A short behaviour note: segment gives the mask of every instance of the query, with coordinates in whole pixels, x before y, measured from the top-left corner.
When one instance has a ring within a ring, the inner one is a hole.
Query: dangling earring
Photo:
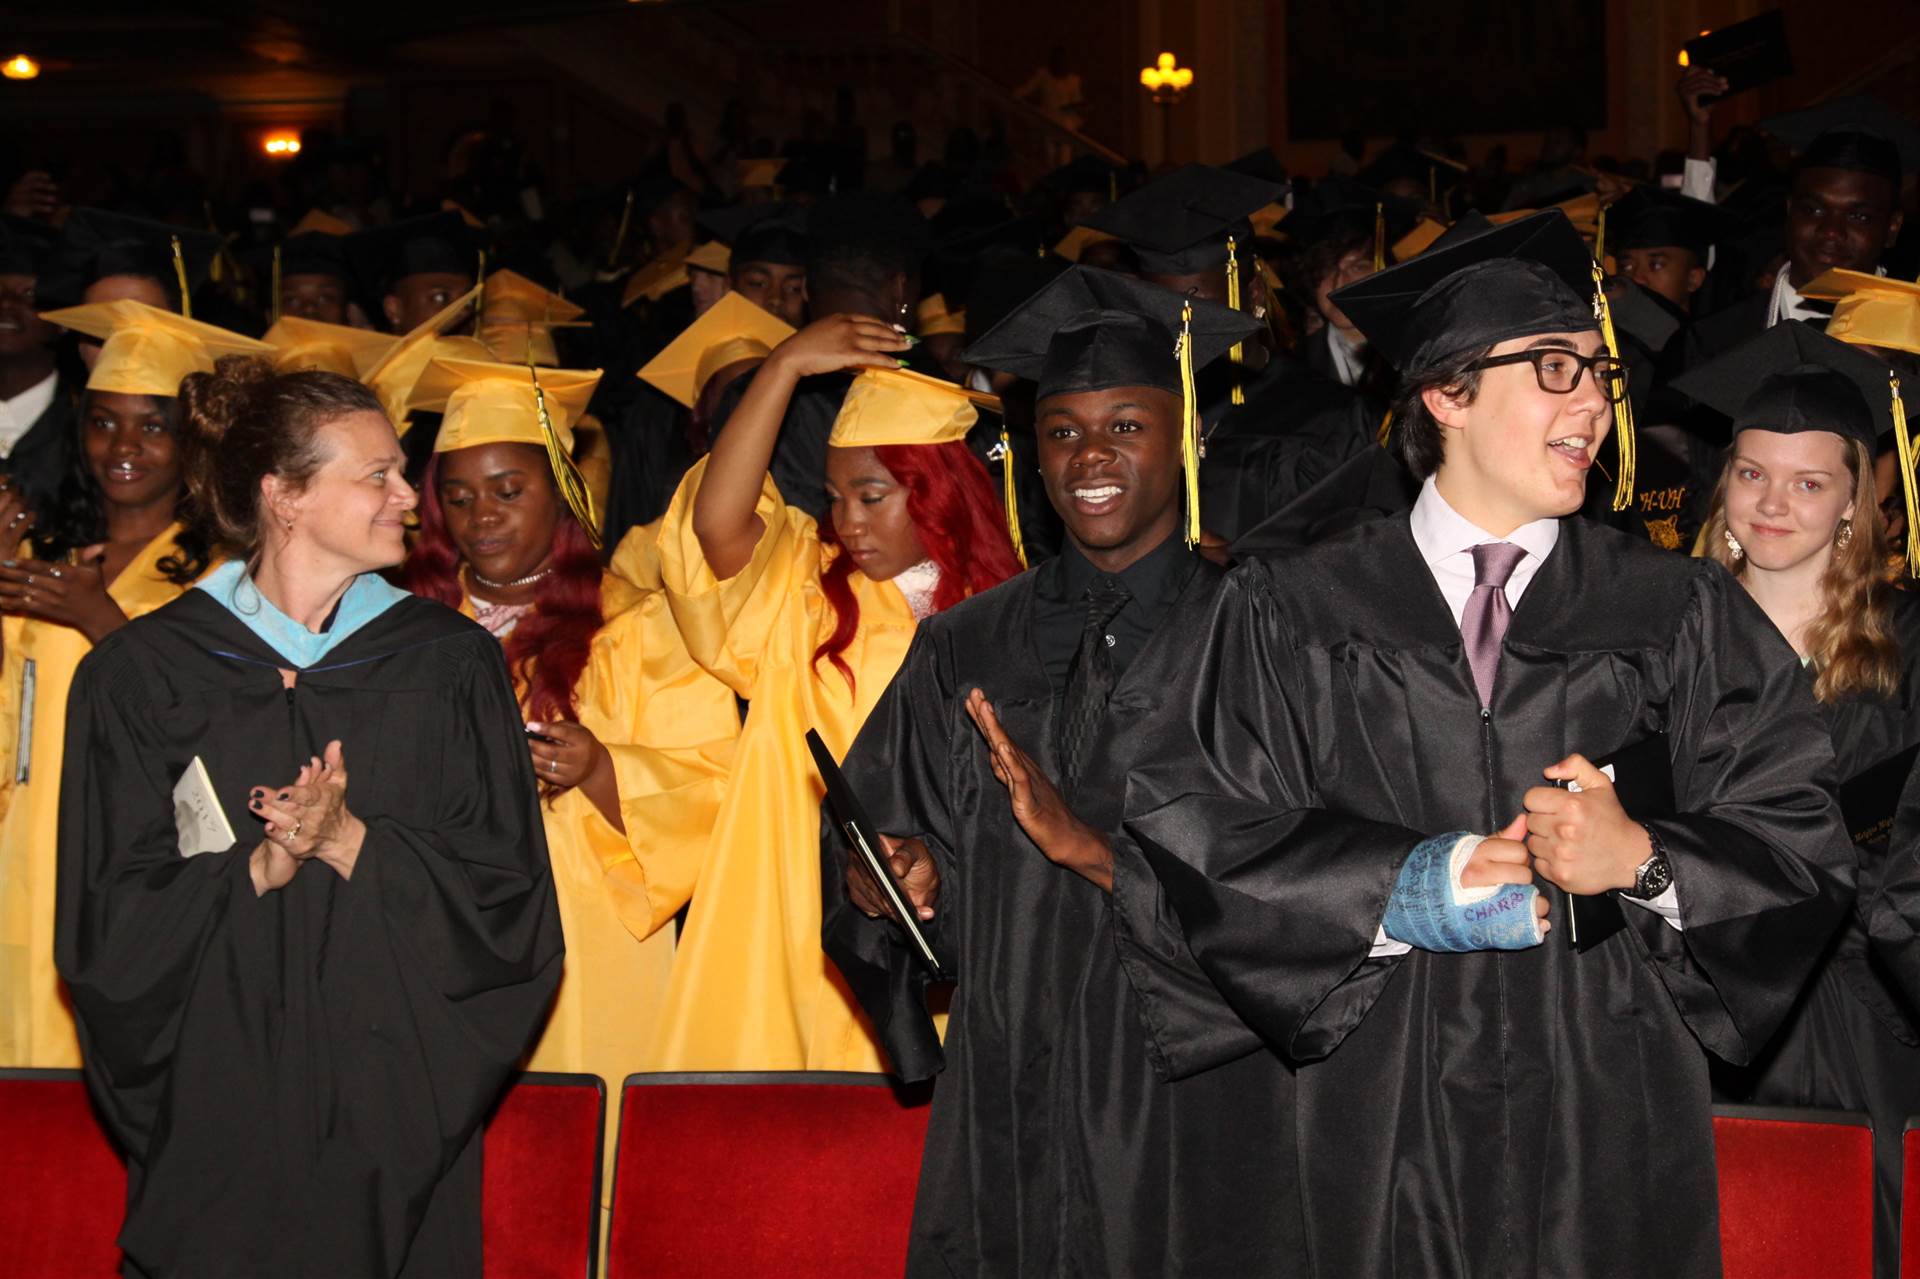
[[[1840,521],[1837,527],[1835,538],[1836,548],[1843,551],[1849,547],[1853,538],[1853,529],[1852,520],[1848,518]]]
[[[1737,559],[1744,555],[1743,547],[1737,539],[1731,529],[1727,527],[1724,531],[1724,539],[1727,547],[1732,556]]]

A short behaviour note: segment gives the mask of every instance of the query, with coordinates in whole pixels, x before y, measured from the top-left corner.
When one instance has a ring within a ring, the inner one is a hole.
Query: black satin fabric
[[[279,657],[204,592],[192,592],[106,638],[79,666],[70,701],[61,807],[55,959],[73,995],[91,1094],[129,1162],[128,1213],[120,1236],[129,1276],[443,1276],[481,1273],[481,1125],[537,1027],[560,978],[562,938],[531,766],[500,647],[486,632],[437,603],[402,599],[284,690]],[[255,898],[247,863],[260,831],[247,806],[250,785],[290,783],[302,763],[336,737],[345,748],[349,807],[369,829],[351,881],[311,862],[283,889]],[[183,858],[177,853],[171,789],[198,755],[239,838],[234,851]]]
[[[1920,1114],[1920,1019],[1911,990],[1904,990],[1883,956],[1870,943],[1866,910],[1877,898],[1894,848],[1910,846],[1917,835],[1911,823],[1900,823],[1891,839],[1856,847],[1859,905],[1829,946],[1815,976],[1776,1039],[1751,1067],[1716,1071],[1715,1088],[1728,1099],[1766,1104],[1837,1108],[1868,1113],[1873,1123],[1876,1189],[1875,1272],[1877,1279],[1898,1279],[1903,1134],[1908,1117]],[[1904,665],[1899,690],[1892,699],[1859,697],[1823,706],[1841,777],[1854,777],[1920,741],[1920,599],[1899,591],[1893,597],[1893,622]]]
[[[957,978],[943,1050],[925,1009],[925,981],[890,922],[869,920],[845,901],[842,841],[823,840],[824,945],[873,1019],[897,1073],[912,1081],[938,1073],[914,1217],[907,1273],[918,1276],[1295,1276],[1304,1268],[1292,1164],[1292,1075],[1227,1006],[1190,957],[1149,869],[1130,846],[1117,849],[1113,895],[1046,860],[1020,830],[962,700],[977,685],[990,695],[1010,736],[1051,772],[1055,695],[1033,642],[1035,570],[922,623],[900,672],[853,745],[845,770],[881,832],[923,837],[942,872],[935,942]],[[1148,729],[1163,700],[1190,680],[1189,660],[1223,573],[1201,562],[1164,624],[1120,678],[1075,800],[1083,820],[1117,831],[1122,783],[1130,767],[1167,744]]]
[[[1489,719],[1483,722],[1459,632],[1400,515],[1281,559],[1240,565],[1220,593],[1185,688],[1209,691],[1157,722],[1155,748],[1129,779],[1125,824],[1157,872],[1200,966],[1251,1024],[1302,1064],[1298,1073],[1298,1148],[1313,1276],[1715,1276],[1720,1268],[1706,1049],[1737,1061],[1752,1056],[1780,1023],[1850,899],[1854,863],[1831,796],[1832,751],[1797,659],[1727,573],[1572,518],[1513,613]],[[1628,927],[1585,955],[1566,946],[1564,896],[1548,886],[1556,929],[1542,946],[1522,952],[1368,958],[1401,861],[1421,837],[1452,830],[1495,831],[1513,818],[1544,767],[1575,751],[1600,757],[1658,732],[1668,735],[1680,816],[1653,822],[1674,865],[1685,931],[1627,905]]]
[[[1235,407],[1225,395],[1204,414],[1204,454],[1200,475],[1202,526],[1230,542],[1242,536],[1373,443],[1378,424],[1360,393],[1320,374],[1292,356],[1275,353],[1266,368],[1243,386],[1245,402]]]

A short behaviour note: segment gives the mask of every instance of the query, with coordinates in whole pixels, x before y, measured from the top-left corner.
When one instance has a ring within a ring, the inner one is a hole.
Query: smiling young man
[[[1624,379],[1602,348],[1585,248],[1562,213],[1551,211],[1488,232],[1443,238],[1430,252],[1343,291],[1336,300],[1405,378],[1397,415],[1422,490],[1412,512],[1230,574],[1186,659],[1196,675],[1170,692],[1127,788],[1125,831],[1157,873],[1195,961],[1265,1040],[1297,1062],[1297,1148],[1275,1156],[1300,1167],[1310,1274],[1329,1276],[1719,1275],[1721,1263],[1706,1051],[1747,1060],[1778,1026],[1841,914],[1851,886],[1851,855],[1829,794],[1832,754],[1798,661],[1724,572],[1568,516],[1579,506]],[[1629,812],[1596,761],[1647,744],[1627,771],[1636,784],[1670,762],[1674,812]],[[1568,946],[1566,894],[1607,895],[1583,915],[1583,951]],[[1596,938],[1595,922],[1612,912],[1620,929]]]
[[[1841,268],[1875,274],[1901,232],[1903,219],[1900,197],[1904,175],[1920,165],[1920,132],[1911,121],[1866,98],[1855,96],[1764,121],[1762,126],[1798,151],[1785,210],[1786,263],[1778,270],[1772,287],[1696,322],[1687,332],[1687,367],[1721,354],[1785,319],[1799,319],[1823,325],[1831,309],[1803,297],[1798,290],[1827,270]]]
[[[914,1081],[938,1075],[907,1262],[910,1275],[1292,1275],[1301,1260],[1293,1175],[1271,1152],[1291,1142],[1291,1089],[1286,1069],[1220,1000],[1178,941],[1146,864],[1125,849],[1111,856],[1095,831],[1116,828],[1128,768],[1160,744],[1143,730],[1164,695],[1194,679],[1189,622],[1218,589],[1224,572],[1189,550],[1182,532],[1182,400],[1175,344],[1190,305],[1192,364],[1201,368],[1253,331],[1247,317],[1094,268],[1075,267],[1034,295],[967,349],[966,361],[1036,382],[1039,470],[1068,535],[1059,558],[923,622],[902,667],[849,753],[845,771],[892,850],[947,971],[957,976],[943,1048],[924,1002],[928,980],[861,869],[848,865],[839,841],[823,841],[824,945],[873,1019],[896,1074]]]

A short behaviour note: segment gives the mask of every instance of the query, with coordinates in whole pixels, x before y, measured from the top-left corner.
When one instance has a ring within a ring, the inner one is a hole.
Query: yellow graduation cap
[[[361,378],[379,397],[397,433],[404,435],[409,428],[408,401],[415,383],[436,351],[436,343],[443,340],[444,333],[467,316],[480,293],[480,287],[476,286],[398,340]],[[475,340],[472,345],[482,353],[481,359],[490,358],[483,347]]]
[[[625,308],[640,300],[657,301],[671,291],[688,283],[685,252],[677,252],[654,260],[637,269],[629,278],[622,296],[621,307]]]
[[[923,337],[965,333],[965,310],[950,311],[943,294],[936,293],[922,299],[916,309],[917,333]]]
[[[1799,291],[1805,298],[1834,301],[1835,311],[1825,330],[1827,336],[1850,343],[1920,353],[1920,284],[1846,269],[1832,269],[1820,275]]]
[[[1597,234],[1601,201],[1597,193],[1587,193],[1557,203],[1549,207],[1563,211],[1574,226],[1585,237],[1591,238]],[[1522,209],[1487,215],[1487,220],[1495,226],[1504,225],[1530,216],[1541,211],[1537,209]]]
[[[762,358],[796,331],[789,325],[731,290],[639,371],[638,376],[690,409],[712,376],[727,365],[746,359]]]
[[[352,234],[354,230],[351,224],[340,218],[316,208],[308,211],[294,226],[288,234],[288,238],[305,234],[319,234],[342,237]]]
[[[261,341],[137,301],[125,299],[42,312],[43,320],[103,340],[104,345],[86,383],[88,390],[171,397],[177,395],[182,378],[193,372],[212,372],[217,358],[229,355],[273,355],[273,348]]]
[[[560,361],[551,331],[560,327],[588,327],[586,322],[510,321],[484,325],[478,333],[479,340],[490,353],[492,359],[511,364],[557,367]]]
[[[743,158],[737,161],[737,186],[742,189],[761,187],[766,188],[776,187],[779,175],[788,162],[784,157],[766,158]]]
[[[572,459],[573,427],[584,412],[602,375],[600,370],[536,369],[502,363],[436,356],[428,361],[409,398],[409,407],[441,411],[444,417],[433,448],[438,454],[491,443],[522,443],[544,448],[561,496],[596,547],[600,545],[599,518],[584,477]]]
[[[585,309],[512,270],[500,269],[488,276],[484,284],[482,327],[506,322],[533,321],[567,322],[576,320],[585,314]]]
[[[1425,251],[1449,228],[1443,223],[1430,218],[1422,218],[1410,232],[1395,242],[1390,248],[1395,262],[1405,262]]]
[[[1053,246],[1052,252],[1070,262],[1078,262],[1086,249],[1095,245],[1113,241],[1120,237],[1083,225],[1075,227]]]
[[[1264,206],[1250,215],[1250,221],[1256,237],[1274,237],[1280,223],[1292,212],[1284,203],[1277,201]]]
[[[684,259],[684,264],[687,268],[707,271],[715,274],[726,275],[730,272],[731,251],[728,246],[717,241],[709,241],[695,247]]]
[[[908,370],[867,367],[859,370],[835,419],[828,441],[830,447],[860,447],[882,445],[929,445],[963,440],[978,419],[976,404],[1000,413],[1002,404],[998,397]]]
[[[322,370],[358,379],[365,370],[375,366],[399,339],[387,334],[293,316],[281,316],[263,337],[264,342],[274,349],[274,367],[283,372]]]

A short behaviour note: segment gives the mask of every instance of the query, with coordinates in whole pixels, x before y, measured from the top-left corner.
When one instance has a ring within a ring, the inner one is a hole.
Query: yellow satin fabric
[[[661,573],[675,619],[693,657],[752,705],[675,959],[659,1036],[646,1067],[653,1070],[885,1070],[869,1027],[820,944],[820,804],[823,793],[803,737],[813,727],[840,758],[902,662],[916,624],[899,589],[853,572],[849,580],[861,611],[859,627],[843,657],[855,674],[855,692],[829,662],[815,669],[811,654],[834,626],[819,580],[834,551],[822,545],[813,519],[784,505],[769,480],[756,508],[766,528],[748,566],[724,582],[714,579],[691,528],[691,509],[706,463],[690,470],[662,523],[659,539]]]
[[[67,698],[76,667],[92,646],[78,630],[36,619],[7,614],[0,623],[0,803],[0,979],[0,1066],[78,1068],[80,1054],[67,997],[54,965],[53,942],[58,810]],[[161,576],[157,561],[174,551],[177,526],[151,541],[108,586],[108,593],[131,620],[178,598],[183,589]],[[16,785],[23,673],[28,658],[34,660],[36,685],[27,783]]]
[[[639,1069],[657,1030],[672,963],[674,936],[668,925],[690,894],[719,806],[739,722],[732,694],[687,656],[658,587],[648,592],[610,573],[602,579],[603,624],[575,689],[576,714],[608,750],[613,760],[625,833],[616,830],[582,792],[571,788],[541,806],[567,950],[561,984],[527,1069],[598,1074],[615,1099],[626,1076]],[[609,1206],[618,1106],[609,1104],[604,1140],[603,1196]]]

